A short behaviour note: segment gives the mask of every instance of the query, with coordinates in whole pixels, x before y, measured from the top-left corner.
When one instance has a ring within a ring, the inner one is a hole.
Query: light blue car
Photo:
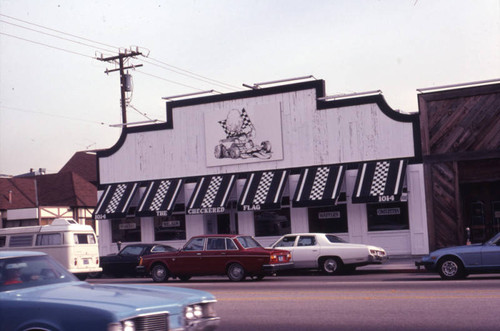
[[[215,311],[216,298],[211,294],[203,291],[159,286],[109,285],[94,285],[80,281],[46,253],[13,251],[2,251],[0,255],[0,330],[18,331],[39,330],[62,331],[93,330],[114,331],[169,330],[214,330],[218,325],[220,320]]]
[[[496,273],[500,272],[500,232],[494,237],[482,244],[475,244],[463,246],[451,247],[440,249],[432,252],[427,256],[423,257],[421,261],[416,261],[415,264],[418,267],[423,266],[428,270],[436,271],[440,273],[441,278],[446,280],[457,279],[464,279],[468,274],[475,273]]]

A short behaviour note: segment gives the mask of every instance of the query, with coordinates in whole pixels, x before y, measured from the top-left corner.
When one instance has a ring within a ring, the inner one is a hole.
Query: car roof
[[[21,257],[32,256],[40,256],[47,255],[47,254],[42,252],[28,251],[0,251],[0,259],[7,258]]]
[[[247,236],[249,235],[233,234],[208,234],[204,235],[199,235],[191,237],[193,238],[202,238],[219,237],[225,237],[234,238],[242,236]]]

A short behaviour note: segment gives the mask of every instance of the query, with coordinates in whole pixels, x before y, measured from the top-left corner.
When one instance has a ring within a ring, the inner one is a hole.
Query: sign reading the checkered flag
[[[230,196],[231,191],[236,181],[236,175],[216,175],[201,177],[198,181],[187,208],[187,213],[192,215],[195,214],[207,214],[222,213],[226,211],[226,207]]]
[[[120,218],[126,217],[129,206],[138,188],[138,183],[125,183],[121,184],[116,184],[108,185],[102,195],[97,205],[94,217],[97,220]]]
[[[281,103],[259,105],[247,105],[239,107],[218,109],[204,113],[205,129],[206,162],[208,167],[250,163],[255,162],[282,160],[283,154],[281,124]]]
[[[345,171],[345,167],[341,165],[339,166],[322,166],[306,168],[302,170],[292,203],[294,207],[310,207],[335,205],[340,194]]]
[[[246,182],[238,204],[238,211],[244,211],[260,210],[281,209],[281,199],[287,180],[289,173],[287,170],[277,170],[275,171],[264,171],[252,173],[249,176]]]
[[[152,181],[147,185],[145,193],[140,202],[135,216],[170,216],[175,206],[175,202],[182,188],[183,180],[181,179],[168,180],[162,180]]]
[[[401,196],[406,172],[407,160],[389,160],[385,161],[377,161],[364,163],[359,166],[354,191],[352,197],[352,203],[383,202],[392,202],[399,201]]]

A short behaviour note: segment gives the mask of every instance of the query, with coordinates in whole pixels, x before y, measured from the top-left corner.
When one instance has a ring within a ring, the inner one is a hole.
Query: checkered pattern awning
[[[136,211],[136,216],[169,216],[174,208],[176,200],[182,187],[183,181],[182,179],[167,179],[163,180],[152,181],[147,185],[145,193],[142,198]]]
[[[129,206],[139,186],[139,183],[124,183],[120,184],[112,184],[107,186],[102,195],[99,201],[94,215],[95,219],[109,219],[126,217]]]
[[[330,166],[319,166],[306,168],[302,170],[292,203],[293,207],[305,207],[322,206],[335,205],[340,194],[345,171],[345,166],[341,165],[332,165]]]
[[[287,170],[276,170],[274,171],[264,171],[252,173],[249,176],[246,182],[238,204],[238,210],[241,211],[257,210],[272,209],[281,209],[281,199],[285,185],[286,185],[289,173]]]
[[[214,175],[202,177],[198,180],[197,184],[189,202],[187,210],[188,214],[207,214],[220,213],[224,212],[232,189],[236,180],[236,174],[230,175]]]
[[[362,163],[358,168],[358,172],[352,198],[352,203],[385,202],[392,202],[399,201],[401,196],[405,176],[406,172],[407,160],[388,160],[384,161],[377,161]]]

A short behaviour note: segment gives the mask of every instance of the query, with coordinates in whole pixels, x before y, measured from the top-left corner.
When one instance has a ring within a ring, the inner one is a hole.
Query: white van
[[[19,250],[42,251],[52,256],[79,278],[83,280],[91,273],[103,271],[99,266],[99,252],[96,237],[92,227],[88,225],[81,225],[72,219],[60,218],[54,220],[51,225],[21,227],[0,229],[0,250]]]

